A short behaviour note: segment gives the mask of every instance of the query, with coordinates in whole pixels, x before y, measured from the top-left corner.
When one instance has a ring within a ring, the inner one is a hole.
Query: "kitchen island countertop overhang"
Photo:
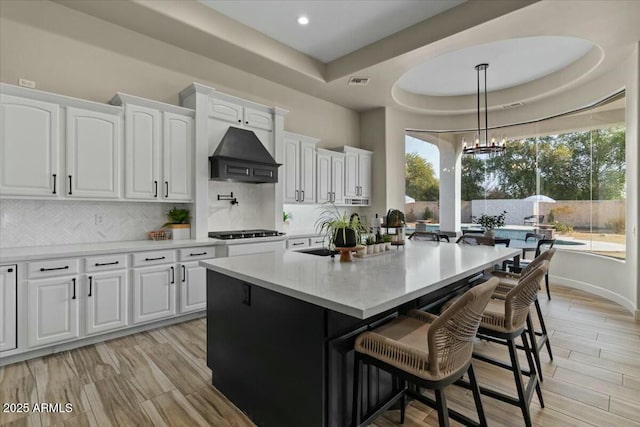
[[[340,263],[338,258],[322,257],[290,251],[282,251],[201,261],[201,265],[211,270],[281,294],[359,319],[366,319],[410,301],[498,264],[519,255],[520,250],[501,247],[473,246],[431,242],[408,242],[407,248],[395,250],[391,254],[365,259],[358,259],[350,263]]]

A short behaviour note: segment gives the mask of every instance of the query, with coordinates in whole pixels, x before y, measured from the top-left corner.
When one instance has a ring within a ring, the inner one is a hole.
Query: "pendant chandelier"
[[[473,144],[468,146],[465,138],[463,138],[463,153],[472,155],[487,154],[491,156],[503,153],[506,149],[506,145],[504,137],[498,142],[493,136],[489,141],[488,116],[487,91],[487,69],[490,64],[483,63],[475,66],[477,74],[477,129]],[[484,75],[484,129],[481,125],[481,93],[480,84],[481,80],[480,75],[481,70]]]

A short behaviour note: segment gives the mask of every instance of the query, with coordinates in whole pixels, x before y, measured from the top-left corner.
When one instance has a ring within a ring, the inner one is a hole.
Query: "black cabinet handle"
[[[165,259],[165,256],[161,256],[163,257],[151,258],[145,258],[145,261],[152,261]]]
[[[245,124],[249,124],[249,121],[245,121]]]
[[[305,199],[304,194],[304,190],[301,190],[301,202],[304,202]]]
[[[102,266],[115,265],[119,264],[119,261],[113,261],[115,262],[103,263],[95,263],[96,268],[97,267]]]
[[[183,264],[181,267],[182,267],[182,282],[185,282],[186,280],[186,268]]]
[[[72,175],[70,175],[68,176],[69,180],[69,189],[68,194],[71,195],[72,195]]]
[[[88,297],[91,297],[92,295],[92,276],[90,276],[88,277],[89,281],[89,290]]]
[[[72,279],[73,287],[73,294],[72,299],[76,300],[76,279],[74,278]]]
[[[298,202],[299,200],[299,190],[295,190],[295,201]]]
[[[158,194],[158,181],[156,180],[154,180],[154,198],[157,198]]]
[[[238,123],[242,123],[242,120],[240,119],[238,119]]]
[[[63,266],[65,267],[47,268],[40,268],[41,273],[42,272],[49,271],[64,270],[69,269],[69,266]]]
[[[168,198],[169,196],[169,185],[168,181],[165,181],[165,198]]]
[[[300,242],[296,243],[292,243],[293,247],[294,246],[304,245],[304,242]]]
[[[171,282],[169,283],[174,284],[175,282],[175,270],[173,266],[171,268],[170,266],[171,272]]]
[[[203,252],[201,253],[190,253],[189,256],[200,256],[208,254],[206,253],[208,252]]]
[[[52,194],[56,194],[56,189],[57,175],[55,174],[53,174],[53,190]]]
[[[8,273],[12,273],[13,272],[13,268],[9,268],[7,271]]]

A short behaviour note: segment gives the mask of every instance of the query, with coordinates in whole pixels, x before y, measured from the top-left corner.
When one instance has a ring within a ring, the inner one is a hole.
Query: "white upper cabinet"
[[[256,108],[252,108],[247,106],[243,106],[238,98],[236,103],[233,100],[221,99],[224,95],[218,94],[218,97],[212,97],[210,100],[209,115],[214,118],[226,121],[233,124],[238,127],[256,128],[271,131],[273,130],[273,114],[268,111],[262,111]]]
[[[285,132],[283,140],[284,150],[284,172],[283,189],[284,192],[283,203],[300,203],[311,204],[316,203],[316,149],[317,139],[288,132]]]
[[[0,93],[0,193],[5,195],[44,196],[56,197],[60,192],[60,182],[62,178],[59,173],[58,157],[59,145],[59,114],[60,108],[57,104],[13,96]]]
[[[331,202],[338,204],[344,204],[344,192],[345,154],[329,150],[317,149],[317,199],[318,203]]]
[[[370,205],[371,185],[372,163],[372,152],[352,147],[344,146],[341,150],[345,155],[345,204],[353,204]]]
[[[119,198],[120,170],[121,120],[119,115],[99,112],[67,106],[66,112],[67,118],[67,178],[66,195],[71,197],[100,198]]]
[[[164,128],[163,147],[163,170],[164,192],[163,197],[168,200],[175,200],[188,201],[192,199],[193,163],[193,150],[194,146],[193,129],[193,118],[172,113],[166,112],[163,115]]]
[[[162,115],[160,111],[128,103],[125,107],[125,197],[140,199],[158,199],[159,194],[161,158],[162,124]]]
[[[125,105],[125,197],[131,199],[140,199],[166,201],[191,201],[193,197],[194,159],[193,111],[129,95],[119,93],[111,102],[117,105]]]

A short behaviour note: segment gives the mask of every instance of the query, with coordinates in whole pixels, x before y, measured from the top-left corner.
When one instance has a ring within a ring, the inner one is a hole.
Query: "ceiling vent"
[[[503,104],[502,109],[510,109],[520,107],[524,105],[522,102],[511,103],[513,104],[504,105]]]
[[[360,86],[365,86],[369,84],[370,78],[368,77],[358,77],[352,76],[349,81],[347,85]]]

